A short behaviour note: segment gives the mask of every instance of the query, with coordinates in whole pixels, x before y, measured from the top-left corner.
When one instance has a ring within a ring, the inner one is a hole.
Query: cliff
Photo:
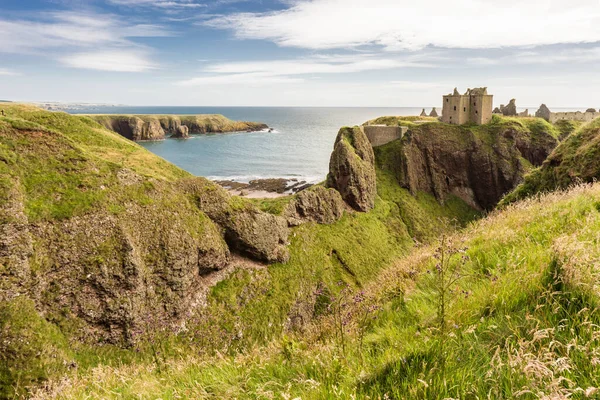
[[[163,385],[177,384],[162,374],[185,370],[168,367],[170,363],[192,355],[202,358],[202,370],[219,364],[210,354],[235,355],[263,345],[276,350],[279,365],[286,369],[302,356],[287,335],[309,339],[321,320],[335,311],[336,304],[361,303],[361,294],[351,298],[349,290],[369,287],[385,269],[397,264],[417,244],[429,243],[478,218],[510,184],[515,183],[532,164],[540,163],[556,142],[552,127],[534,120],[519,122],[503,118],[483,127],[459,127],[436,123],[417,125],[386,117],[390,124],[407,123],[411,135],[373,150],[359,127],[340,129],[331,158],[328,189],[319,184],[294,196],[271,200],[248,200],[232,196],[212,182],[188,174],[87,117],[48,112],[22,105],[9,105],[0,119],[0,334],[0,397],[26,394],[49,379],[48,391],[60,382],[69,382],[59,391],[78,390],[75,380],[98,374],[111,377],[110,365],[146,368],[148,375],[131,373],[150,382],[157,373]],[[194,384],[183,389],[163,392],[191,397],[202,397]],[[417,314],[389,324],[395,329],[417,318]],[[231,397],[241,390],[223,391],[214,388],[217,397]],[[159,397],[160,385],[153,385],[145,397]],[[405,309],[404,300],[399,300],[387,310]],[[112,386],[100,378],[94,380],[95,388]],[[124,372],[117,386],[132,378]],[[413,272],[408,270],[393,276],[410,277]],[[118,388],[114,393],[124,393],[132,388]],[[197,375],[185,382],[203,381]],[[340,309],[345,321],[352,317]]]
[[[203,178],[196,178],[99,125],[89,118],[42,111],[31,107],[14,105],[5,108],[6,117],[0,118],[0,296],[0,303],[24,296],[32,300],[47,320],[64,327],[72,336],[84,341],[92,340],[116,343],[130,343],[138,333],[148,330],[148,315],[168,326],[176,323],[200,302],[210,281],[218,278],[220,272],[234,267],[240,256],[261,262],[285,261],[288,257],[287,244],[288,228],[284,219],[261,211],[249,202],[229,196],[225,190]]]
[[[182,126],[187,128],[187,134],[225,133],[226,132],[249,131],[256,131],[268,128],[268,126],[262,123],[233,121],[221,115],[109,115],[89,115],[90,118],[107,128],[131,140],[137,141],[142,140],[161,140],[168,136],[179,137],[186,137],[182,133]]]
[[[512,119],[495,116],[491,123],[485,125],[459,126],[437,123],[412,124],[400,119],[387,119],[388,124],[407,123],[410,127],[408,133],[400,140],[375,148],[377,167],[392,171],[399,184],[414,194],[421,192],[433,194],[442,203],[451,195],[457,196],[473,207],[482,210],[490,210],[496,205],[503,195],[512,190],[532,167],[541,165],[546,158],[558,143],[558,132],[555,127],[540,119]]]
[[[569,134],[539,167],[526,176],[523,182],[512,192],[503,199],[502,204],[505,205],[514,201],[544,192],[548,192],[560,189],[565,189],[572,185],[583,182],[592,182],[600,179],[600,155],[599,151],[600,135],[600,117],[593,121],[577,128],[570,127],[575,130]]]

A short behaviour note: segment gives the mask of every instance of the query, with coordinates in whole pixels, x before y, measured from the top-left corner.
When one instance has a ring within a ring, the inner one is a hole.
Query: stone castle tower
[[[468,89],[464,95],[461,95],[455,87],[453,94],[443,96],[442,122],[460,125],[466,123],[483,124],[487,123],[491,120],[492,114],[493,95],[487,95],[487,88],[480,88]]]

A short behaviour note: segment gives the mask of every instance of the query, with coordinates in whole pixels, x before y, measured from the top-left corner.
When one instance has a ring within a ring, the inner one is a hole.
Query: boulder
[[[538,110],[536,111],[535,116],[536,117],[546,119],[544,120],[549,121],[551,112],[545,104],[542,104]]]
[[[433,108],[429,115],[431,117],[438,117],[438,114],[436,110],[436,107],[433,107]]]
[[[337,189],[346,203],[356,210],[366,212],[373,208],[376,195],[376,179],[373,148],[361,127],[356,126],[352,128],[346,126],[339,131],[330,160],[327,182],[328,187]]]
[[[183,125],[180,125],[175,128],[175,133],[171,135],[171,138],[181,138],[186,139],[184,138],[189,138],[189,130],[187,126]]]
[[[320,186],[316,186],[300,192],[294,200],[288,204],[284,212],[284,216],[287,217],[289,225],[298,225],[304,221],[313,221],[322,224],[330,224],[340,219],[343,215],[345,204],[340,194],[337,190]]]
[[[198,207],[202,212],[206,213],[208,217],[222,228],[226,242],[232,250],[259,261],[274,262],[286,262],[289,258],[289,252],[286,246],[289,233],[286,218],[269,214],[261,211],[251,204],[234,197],[230,196],[228,192],[219,186],[203,178],[198,177],[181,181],[185,191],[190,194]]]

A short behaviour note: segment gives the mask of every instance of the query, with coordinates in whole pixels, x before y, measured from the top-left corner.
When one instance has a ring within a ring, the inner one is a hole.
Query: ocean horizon
[[[387,115],[406,116],[420,114],[423,108],[429,113],[432,107],[272,107],[138,106],[81,106],[68,112],[74,114],[178,114],[183,115],[206,114],[221,114],[232,120],[260,122],[267,124],[274,131],[242,132],[216,134],[192,135],[188,140],[170,139],[153,142],[139,142],[143,147],[192,174],[214,180],[232,180],[246,183],[254,179],[282,178],[317,183],[324,180],[327,174],[330,156],[337,133],[341,127],[359,125],[371,119]],[[442,108],[436,107],[439,113]],[[536,110],[529,109],[531,114]]]
[[[214,180],[234,180],[240,182],[248,182],[254,179],[281,178],[317,183],[325,179],[328,169],[329,159],[337,133],[342,126],[359,125],[371,119],[385,115],[418,115],[424,107],[390,107],[386,108],[370,107],[190,107],[92,106],[68,111],[74,114],[177,114],[185,115],[202,114],[221,114],[232,120],[262,122],[273,128],[273,132],[267,131],[196,135],[184,140],[174,139],[152,142],[139,142],[143,147],[195,175]]]

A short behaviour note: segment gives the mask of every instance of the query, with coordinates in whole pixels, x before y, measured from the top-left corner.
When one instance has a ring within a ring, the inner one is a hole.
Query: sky
[[[0,99],[37,102],[50,101],[136,105],[207,106],[331,106],[420,107],[441,105],[441,97],[457,87],[462,93],[468,88],[487,86],[496,106],[516,97],[518,106],[536,108],[543,102],[550,107],[600,107],[600,0],[501,0],[430,0],[426,1],[384,0],[0,0]]]

